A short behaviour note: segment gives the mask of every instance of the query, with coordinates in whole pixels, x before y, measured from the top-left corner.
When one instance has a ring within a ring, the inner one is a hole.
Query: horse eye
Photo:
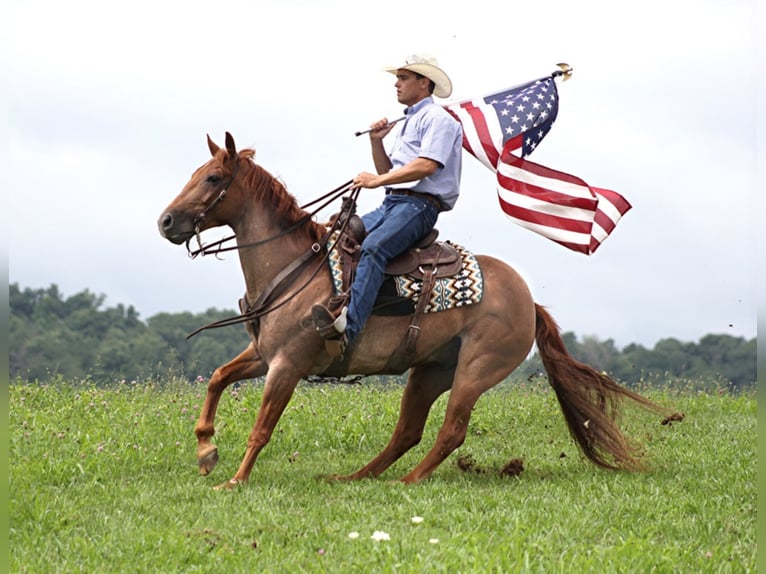
[[[218,175],[212,174],[208,176],[207,175],[206,182],[214,185],[219,183],[221,181],[221,177]]]

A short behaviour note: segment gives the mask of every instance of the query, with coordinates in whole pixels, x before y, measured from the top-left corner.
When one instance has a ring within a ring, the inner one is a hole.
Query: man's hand
[[[352,189],[355,190],[361,188],[373,188],[378,187],[381,185],[379,181],[380,177],[377,175],[367,172],[360,172],[353,180],[352,185]]]
[[[382,119],[377,121],[370,125],[370,129],[369,136],[371,140],[381,140],[392,130],[396,123],[389,123],[386,117]]]

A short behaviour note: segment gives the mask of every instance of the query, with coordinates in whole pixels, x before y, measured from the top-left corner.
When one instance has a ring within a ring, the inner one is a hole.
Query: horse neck
[[[291,197],[275,197],[267,192],[255,192],[247,194],[248,200],[243,206],[241,216],[236,224],[232,226],[239,246],[239,258],[245,280],[249,298],[256,298],[263,290],[284,268],[310,250],[314,241],[304,227],[314,223],[310,221],[290,231],[290,227],[294,222],[276,211],[275,204],[285,210],[284,202],[295,203]],[[294,209],[287,209],[294,217],[298,212]]]

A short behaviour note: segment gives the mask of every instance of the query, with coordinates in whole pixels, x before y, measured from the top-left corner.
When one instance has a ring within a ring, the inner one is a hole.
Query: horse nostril
[[[173,219],[172,214],[168,213],[162,218],[162,228],[166,230],[173,226]]]

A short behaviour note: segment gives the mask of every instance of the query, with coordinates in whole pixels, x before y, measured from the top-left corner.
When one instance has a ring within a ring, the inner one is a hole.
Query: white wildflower
[[[376,531],[371,535],[371,539],[377,541],[386,541],[390,540],[390,536],[388,533],[381,531]]]
[[[424,520],[424,518],[420,516],[413,516],[411,519],[412,522],[417,524],[418,523],[422,523]]]
[[[360,536],[359,532],[353,531],[348,534],[348,538],[352,539],[356,539]]]
[[[430,538],[428,543],[435,544],[439,543],[439,539],[435,538]]]

